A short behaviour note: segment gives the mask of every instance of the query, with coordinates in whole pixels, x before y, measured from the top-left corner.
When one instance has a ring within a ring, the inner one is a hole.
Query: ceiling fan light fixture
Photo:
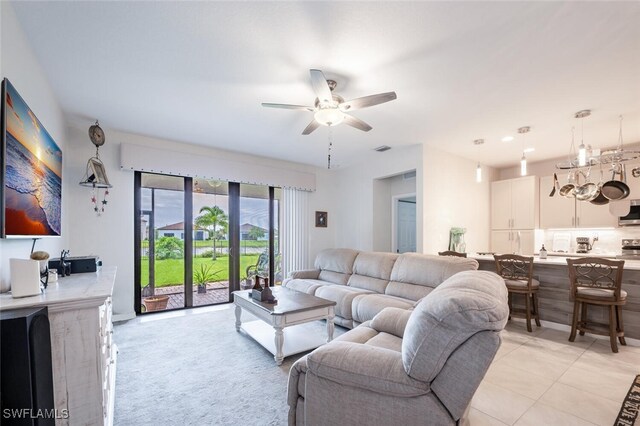
[[[330,107],[326,108],[321,108],[316,111],[314,115],[315,120],[319,123],[325,126],[334,126],[339,124],[343,122],[345,118],[345,114],[340,111],[337,107]]]

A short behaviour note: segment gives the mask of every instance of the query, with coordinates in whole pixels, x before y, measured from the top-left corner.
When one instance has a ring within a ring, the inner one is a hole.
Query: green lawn
[[[155,286],[160,287],[184,283],[184,260],[180,259],[168,259],[164,260],[155,260]],[[213,270],[219,270],[216,281],[227,281],[228,277],[229,261],[227,256],[220,256],[214,261],[209,258],[203,258],[197,257],[193,258],[193,268],[195,272],[202,264],[213,265]],[[247,266],[256,264],[259,256],[257,255],[240,255],[240,277],[244,278]],[[141,265],[142,270],[141,283],[143,287],[148,284],[149,278],[149,260],[146,258],[141,258]]]
[[[268,245],[268,240],[263,241],[249,240],[240,241],[240,248],[249,247],[266,248]],[[194,241],[194,246],[199,248],[202,247],[208,247],[213,248],[213,242],[210,240],[201,241]],[[216,248],[228,247],[228,240],[221,240],[216,242]],[[149,243],[147,239],[142,242],[142,248],[147,248]]]

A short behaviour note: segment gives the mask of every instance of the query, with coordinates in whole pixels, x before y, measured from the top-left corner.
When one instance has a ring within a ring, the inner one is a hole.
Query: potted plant
[[[165,310],[167,307],[169,299],[169,295],[159,295],[157,296],[146,297],[144,300],[144,304],[146,312]]]
[[[202,294],[206,293],[206,284],[214,280],[220,271],[213,271],[213,265],[201,264],[199,269],[194,270],[193,281],[198,285],[198,293]]]

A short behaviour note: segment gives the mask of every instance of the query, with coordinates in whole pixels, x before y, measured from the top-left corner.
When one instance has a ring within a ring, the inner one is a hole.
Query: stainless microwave
[[[630,202],[631,204],[630,211],[627,215],[618,218],[618,226],[640,226],[640,200],[631,200]]]

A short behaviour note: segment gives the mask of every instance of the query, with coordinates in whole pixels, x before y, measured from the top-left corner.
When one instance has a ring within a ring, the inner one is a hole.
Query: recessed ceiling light
[[[527,153],[534,152],[535,150],[535,148],[531,147],[529,148],[524,149],[524,152]]]
[[[512,136],[506,136],[501,139],[503,143],[504,142],[510,142],[514,140],[514,137]]]

